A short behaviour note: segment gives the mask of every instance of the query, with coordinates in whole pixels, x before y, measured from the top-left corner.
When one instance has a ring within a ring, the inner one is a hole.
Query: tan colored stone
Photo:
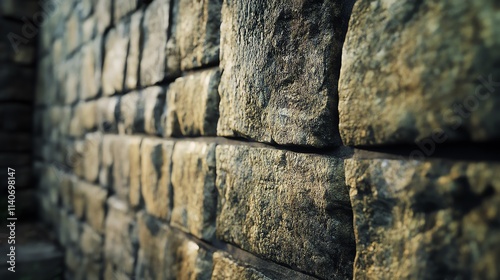
[[[217,171],[216,185],[219,193],[219,201],[216,231],[219,239],[236,245],[259,256],[281,263],[322,278],[351,278],[355,251],[352,217],[347,188],[344,181],[343,160],[332,156],[306,154],[268,148],[227,145],[218,145],[216,149]]]
[[[143,106],[142,106],[144,114],[144,132],[149,134],[156,135],[161,135],[162,133],[161,119],[165,109],[165,89],[161,87],[149,87],[141,91],[143,102]]]
[[[123,87],[127,54],[129,39],[127,32],[126,33],[127,27],[125,23],[120,23],[113,29],[108,32],[105,45],[105,53],[102,77],[102,91],[105,96],[109,96],[123,91]]]
[[[115,25],[119,23],[122,19],[123,18],[135,10],[138,2],[135,0],[114,0],[113,10],[114,14],[113,20]]]
[[[159,139],[149,138],[144,138],[141,147],[141,190],[144,200],[146,209],[148,213],[162,219],[169,219],[172,205],[171,198],[172,192],[170,179],[171,173],[171,164],[174,142]]]
[[[215,234],[215,222],[217,199],[217,191],[215,187],[215,164],[215,144],[210,144],[198,142],[184,141],[175,143],[172,159],[172,176],[171,181],[173,189],[173,207],[172,211],[171,224],[176,227],[201,239],[211,241]]]
[[[89,259],[98,261],[103,258],[103,237],[95,231],[88,225],[84,223],[82,233],[80,240],[80,247],[83,254]]]
[[[239,263],[228,255],[221,252],[217,252],[213,254],[213,271],[211,279],[214,280],[224,280],[228,279],[249,280],[270,280],[273,279],[266,276],[254,268],[247,265]]]
[[[350,196],[353,207],[357,254],[354,269],[354,279],[497,279],[500,275],[497,261],[500,257],[500,229],[496,226],[500,217],[500,165],[489,162],[463,162],[440,160],[419,161],[376,159],[350,159],[345,162],[347,184],[350,186]]]
[[[345,145],[380,145],[424,142],[490,141],[500,139],[500,110],[500,99],[498,94],[500,77],[500,52],[500,35],[496,26],[500,26],[500,11],[496,0],[467,1],[399,1],[391,2],[362,0],[355,3],[343,51],[341,77],[339,81],[339,106],[340,122],[339,127]]]
[[[85,192],[86,206],[86,221],[91,228],[100,234],[104,234],[104,225],[106,213],[106,204],[108,193],[108,191],[96,185],[90,185],[89,183],[84,191]]]
[[[140,114],[144,112],[138,108],[141,106],[138,106],[141,100],[141,96],[139,92],[134,91],[124,95],[124,96],[120,98],[119,107],[120,113],[118,123],[118,132],[121,134],[131,134],[144,131],[144,127],[143,116]]]
[[[175,31],[176,43],[179,48],[180,62],[182,70],[197,68],[219,62],[219,56],[220,28],[222,0],[204,0],[195,2],[188,0],[178,0],[178,11],[176,15],[176,22]]]
[[[115,117],[115,112],[119,99],[116,97],[112,97],[108,98],[104,97],[97,100],[97,122],[99,130],[105,133],[111,133],[117,131],[117,125]]]
[[[136,160],[139,153],[142,139],[142,137],[132,136],[130,137],[118,137],[114,138],[111,148],[112,149],[113,165],[113,189],[117,197],[127,202],[130,202],[131,182],[133,180],[137,184],[140,174],[139,170],[141,167],[140,162]],[[137,185],[134,185],[134,195],[136,196],[137,189]],[[133,174],[134,178],[131,177]]]
[[[86,44],[82,49],[82,65],[81,76],[82,80],[80,84],[80,89],[81,99],[85,100],[90,99],[96,97],[100,89],[101,79],[101,47],[102,41],[100,36],[94,40]]]
[[[183,136],[216,135],[217,129],[217,123],[219,115],[218,110],[219,100],[218,89],[220,78],[220,72],[217,70],[208,70],[176,79],[176,81],[169,86],[167,97],[167,113],[165,131],[165,136]]]
[[[104,248],[105,252],[105,261],[120,267],[121,271],[130,277],[134,274],[134,266],[137,249],[137,226],[133,215],[125,202],[119,200],[115,197],[111,197],[108,201],[108,212],[105,226],[106,230],[105,237],[105,244]]]
[[[169,19],[170,1],[166,0],[155,0],[145,9],[143,24],[143,38],[142,53],[140,67],[140,82],[141,86],[148,86],[158,83],[166,77],[166,55],[167,33],[169,25]]]
[[[97,0],[95,6],[96,4],[95,12],[97,27],[97,34],[103,34],[105,30],[109,27],[111,23],[112,9],[112,0]]]
[[[99,173],[100,165],[100,156],[102,136],[100,133],[89,133],[91,134],[86,134],[85,139],[83,159],[84,171],[84,176],[85,180],[92,183],[97,181]]]

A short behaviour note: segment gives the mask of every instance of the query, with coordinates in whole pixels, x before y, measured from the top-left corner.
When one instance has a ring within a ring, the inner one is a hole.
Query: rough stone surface
[[[353,207],[357,247],[357,253],[353,278],[361,279],[497,279],[500,274],[496,260],[500,257],[500,229],[497,224],[500,214],[500,188],[499,165],[484,162],[472,163],[437,160],[423,162],[419,161],[387,160],[380,159],[364,160],[352,159],[345,162],[347,184],[350,186],[350,195]]]
[[[210,241],[214,237],[215,231],[215,219],[217,200],[217,194],[215,186],[216,169],[215,152],[216,145],[196,142],[187,141],[185,142],[177,142],[175,145],[172,158],[172,176],[171,181],[173,189],[173,207],[172,211],[171,224],[193,235],[198,238]]]
[[[129,39],[125,23],[121,23],[115,28],[110,30],[106,38],[105,49],[105,54],[102,78],[102,86],[103,94],[108,96],[117,93],[122,92],[124,80],[127,55],[127,50],[129,42]]]
[[[121,271],[130,277],[130,276],[134,275],[134,268],[135,258],[137,251],[138,244],[137,225],[133,215],[125,202],[119,200],[115,197],[111,197],[108,201],[108,214],[106,219],[105,232],[105,257],[107,261],[117,266],[119,266]]]
[[[140,102],[142,97],[140,93],[136,91],[128,93],[121,97],[119,103],[119,113],[120,111],[118,122],[118,132],[121,134],[131,134],[139,132],[143,132],[144,128],[144,121],[142,111],[139,107]]]
[[[148,134],[157,135],[161,135],[163,131],[161,123],[163,113],[165,109],[165,89],[162,87],[158,87],[149,87],[145,89],[140,93],[142,93],[143,101],[140,107],[144,120],[144,132]]]
[[[85,193],[86,205],[87,205],[85,214],[88,225],[94,229],[97,233],[102,234],[104,233],[105,226],[106,207],[106,203],[108,194],[107,190],[103,189],[99,186],[89,184],[84,191]]]
[[[141,147],[141,192],[144,199],[146,211],[153,216],[163,219],[169,219],[172,205],[172,190],[171,181],[172,155],[175,142],[150,138],[144,138]]]
[[[138,214],[139,242],[140,245],[136,275],[136,279],[165,279],[169,280],[182,279],[201,279],[199,280],[211,279],[212,263],[212,254],[195,243],[172,231],[170,228],[153,217],[142,212]]]
[[[218,109],[219,101],[218,87],[220,80],[220,72],[217,70],[209,70],[176,79],[176,81],[169,86],[167,97],[167,112],[165,130],[165,136],[183,136],[216,135],[217,129],[217,123],[219,115]]]
[[[135,10],[138,2],[135,0],[114,0],[114,6],[113,4],[114,10],[113,8],[114,15],[113,19],[115,24],[116,24],[123,18]]]
[[[169,25],[169,18],[170,0],[155,0],[145,9],[143,24],[143,48],[140,67],[140,85],[145,86],[152,85],[163,80],[166,75],[166,55],[167,33]]]
[[[406,1],[389,2],[364,0],[357,1],[352,14],[342,58],[342,71],[339,83],[339,95],[340,129],[343,141],[348,145],[364,145],[398,143],[412,143],[431,136],[435,133],[443,133],[448,141],[484,141],[500,138],[500,115],[497,109],[500,105],[500,98],[493,92],[500,87],[499,53],[500,39],[497,27],[500,23],[500,12],[497,1],[489,0],[460,2]]]
[[[220,145],[216,147],[217,171],[216,185],[219,193],[219,202],[217,220],[217,235],[220,239],[234,244],[246,250],[272,260],[298,268],[303,271],[325,278],[350,278],[355,250],[352,223],[352,216],[347,189],[344,182],[343,160],[332,157],[297,153],[274,149],[227,145]]]
[[[85,100],[90,99],[96,97],[99,92],[100,88],[101,80],[101,47],[102,41],[100,36],[93,41],[85,45],[82,50],[82,68],[81,73],[83,82],[80,85],[80,90],[81,98]]]
[[[138,180],[139,180],[140,173],[139,169],[141,168],[140,161],[137,161],[137,156],[140,150],[142,138],[137,136],[130,136],[132,137],[120,138],[115,138],[112,144],[113,172],[113,189],[119,199],[129,202],[132,190],[135,193],[131,196],[136,196]],[[134,189],[130,190],[133,184]]]
[[[102,236],[95,232],[89,225],[85,224],[83,226],[82,235],[80,241],[80,246],[82,253],[91,259],[98,261],[102,259],[103,247],[104,242]]]
[[[330,1],[313,3],[303,0],[290,3],[284,0],[271,2],[238,0],[224,2],[222,12],[221,37],[221,67],[223,71],[219,90],[221,97],[220,116],[217,134],[224,136],[239,135],[265,142],[274,142],[285,145],[304,145],[322,147],[341,144],[338,134],[336,113],[337,95],[337,83],[341,52],[349,10],[353,1]]]
[[[186,70],[212,64],[218,62],[219,58],[220,28],[222,0],[204,0],[200,1],[180,0],[176,0],[178,7],[176,15],[175,40],[179,49],[180,65],[182,70]]]
[[[211,280],[239,279],[242,280],[268,280],[273,279],[267,277],[263,274],[254,268],[247,265],[241,264],[237,262],[229,256],[223,253],[217,252],[213,254],[213,260],[214,266]]]
[[[91,134],[86,134],[85,139],[83,159],[84,177],[86,181],[91,182],[96,182],[98,178],[100,165],[99,166],[100,160],[100,155],[102,136],[100,133],[89,133]]]
[[[128,54],[127,59],[127,67],[125,81],[125,85],[126,89],[136,89],[138,85],[139,69],[140,60],[141,34],[142,28],[141,24],[143,16],[142,10],[140,10],[131,15],[130,26],[130,31],[129,35],[130,39]]]
[[[117,106],[119,99],[116,97],[111,97],[109,98],[101,98],[97,101],[97,111],[96,113],[97,125],[100,131],[110,133],[116,131],[117,127],[115,115],[115,110]]]

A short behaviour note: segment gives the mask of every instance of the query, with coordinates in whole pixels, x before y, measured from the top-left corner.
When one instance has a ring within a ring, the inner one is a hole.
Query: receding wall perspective
[[[16,166],[18,203],[27,204],[26,215],[41,220],[53,237],[64,262],[60,279],[235,279],[500,279],[500,28],[500,4],[495,0],[460,1],[312,0],[59,0],[23,1],[6,0],[0,6],[0,116],[0,164],[4,167]]]

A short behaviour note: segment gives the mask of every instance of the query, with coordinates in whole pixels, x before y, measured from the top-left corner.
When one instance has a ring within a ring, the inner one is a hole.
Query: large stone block
[[[351,208],[349,204],[348,191],[344,181],[343,160],[335,157],[298,153],[274,149],[227,145],[220,145],[216,147],[217,171],[216,185],[219,193],[219,202],[217,218],[217,237],[263,257],[324,278],[351,278],[355,250]]]
[[[133,215],[125,202],[119,200],[115,197],[111,197],[108,201],[108,214],[106,218],[105,246],[104,246],[106,262],[119,266],[121,271],[129,277],[134,276],[134,265],[137,252],[138,239],[137,226]]]
[[[147,6],[144,14],[143,27],[142,53],[140,67],[140,84],[143,86],[147,86],[152,85],[161,81],[166,77],[166,60],[167,36],[169,25],[169,20],[170,16],[169,12],[170,8],[170,0],[156,0]]]
[[[139,250],[136,274],[136,279],[146,279],[150,280],[157,279],[173,280],[178,279],[197,279],[206,280],[211,279],[212,265],[212,254],[184,236],[172,231],[169,227],[153,217],[148,215],[141,211],[138,215],[139,239],[140,248]]]
[[[217,129],[217,123],[219,115],[219,99],[218,88],[220,80],[220,72],[217,70],[208,70],[176,79],[169,87],[167,97],[165,133],[166,136],[183,136],[216,135]]]
[[[112,0],[97,0],[99,1],[94,1],[96,2],[95,11],[94,13],[96,18],[97,26],[97,34],[103,34],[105,30],[109,27],[111,23],[112,11]]]
[[[128,134],[139,133],[144,131],[144,121],[142,111],[139,105],[141,101],[141,96],[140,92],[134,91],[123,95],[119,101],[119,108],[118,131],[121,134]]]
[[[98,261],[102,260],[103,256],[103,246],[104,244],[103,237],[88,225],[84,223],[82,233],[80,240],[80,244],[79,247],[84,255],[88,258],[92,260]]]
[[[104,133],[108,133],[117,132],[117,121],[115,116],[115,112],[119,103],[119,97],[110,97],[108,98],[101,98],[97,100],[97,109],[96,116],[98,129]]]
[[[359,279],[497,279],[500,275],[497,261],[500,257],[500,230],[497,225],[500,217],[500,165],[483,162],[451,162],[443,160],[415,161],[375,159],[367,160],[350,159],[345,162],[347,184],[350,186],[350,194],[354,215],[357,254],[354,269],[354,278]]]
[[[188,0],[176,0],[177,9],[174,16],[175,26],[174,30],[175,42],[178,46],[180,58],[180,66],[182,70],[197,68],[217,63],[219,59],[220,27],[222,0],[204,0],[195,2]]]
[[[148,134],[157,135],[161,135],[163,131],[161,121],[164,114],[165,108],[165,102],[166,96],[164,87],[155,86],[153,87],[149,87],[141,91],[142,97],[142,101],[139,105],[143,117],[144,125],[144,132]]]
[[[174,149],[172,159],[172,176],[171,181],[173,189],[173,207],[172,211],[171,224],[198,238],[210,241],[214,237],[215,231],[215,222],[217,199],[217,192],[215,186],[216,170],[215,149],[217,144],[186,141],[176,143]]]
[[[144,199],[146,211],[152,215],[162,219],[169,219],[172,205],[172,190],[171,181],[172,155],[175,142],[151,138],[144,138],[141,147],[141,191]]]
[[[118,198],[128,202],[130,201],[132,184],[138,184],[139,180],[141,164],[137,159],[140,150],[142,138],[137,136],[130,136],[128,137],[116,137],[112,143],[113,171],[113,189]],[[131,196],[137,196],[138,186],[134,185],[133,188],[134,194]]]
[[[125,23],[121,23],[109,31],[106,37],[104,62],[102,74],[102,91],[105,96],[109,96],[123,91],[128,46],[129,42],[129,37],[127,31],[128,27]]]
[[[98,133],[89,133],[91,134],[86,134],[85,138],[83,158],[83,162],[84,176],[85,180],[92,183],[96,182],[98,178],[100,166],[100,155],[102,138],[102,134]]]
[[[403,1],[391,2],[362,0],[356,2],[352,14],[342,58],[342,69],[339,85],[339,97],[340,129],[343,141],[348,145],[364,145],[398,143],[413,143],[438,134],[438,141],[484,141],[500,138],[500,113],[500,96],[493,92],[500,90],[500,52],[500,37],[496,28],[500,23],[500,11],[495,0],[438,2],[430,1]],[[471,22],[482,31],[475,32]]]
[[[238,0],[224,2],[222,10],[221,37],[221,61],[222,75],[219,90],[221,96],[220,115],[217,133],[222,136],[238,135],[265,142],[287,145],[303,145],[321,147],[341,144],[337,128],[337,82],[340,65],[341,50],[348,18],[348,13],[353,1],[336,1],[312,2],[303,0],[299,1],[251,1]]]
[[[100,234],[104,234],[105,226],[106,207],[106,203],[108,195],[108,191],[96,185],[87,184],[85,190],[86,207],[85,211],[86,221],[91,228]]]
[[[113,8],[114,6],[113,13],[114,13],[113,20],[115,24],[119,23],[124,17],[134,11],[137,7],[137,5],[138,1],[134,0],[114,0],[114,3]]]

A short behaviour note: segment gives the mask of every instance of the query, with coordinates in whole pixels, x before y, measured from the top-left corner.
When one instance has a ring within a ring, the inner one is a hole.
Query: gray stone
[[[140,54],[142,27],[141,25],[143,16],[143,10],[138,10],[131,16],[130,25],[130,29],[129,38],[130,38],[128,54],[127,59],[127,66],[125,80],[125,88],[129,90],[132,89],[136,89],[138,85],[138,79],[140,71],[139,67],[140,61]]]
[[[66,23],[64,35],[64,41],[66,48],[66,54],[67,56],[74,52],[78,48],[81,43],[80,41],[81,37],[80,24],[81,23],[79,17],[77,10],[72,10],[71,14],[69,18]]]
[[[119,200],[115,197],[111,197],[108,201],[108,213],[106,219],[105,230],[106,228],[105,239],[105,244],[104,248],[105,252],[105,261],[120,267],[122,272],[129,276],[134,275],[134,266],[138,240],[137,230],[137,226],[133,215],[125,202]]]
[[[443,160],[417,161],[377,159],[346,159],[346,181],[350,188],[350,196],[353,207],[357,254],[354,269],[354,279],[497,279],[500,275],[500,271],[496,263],[500,256],[500,229],[496,226],[500,217],[500,165],[484,162],[452,162]]]
[[[220,72],[217,70],[208,70],[176,79],[168,88],[167,101],[167,112],[165,130],[165,136],[185,136],[216,135],[217,131],[217,127],[219,102],[218,86],[220,81]]]
[[[139,239],[140,248],[139,250],[136,274],[136,279],[163,279],[167,280],[184,279],[195,279],[206,280],[210,279],[212,270],[212,254],[194,242],[189,240],[185,237],[174,232],[169,227],[153,217],[148,215],[141,211],[138,215]]]
[[[110,30],[106,37],[104,62],[102,76],[102,87],[103,95],[108,96],[122,92],[123,88],[127,56],[127,52],[129,41],[126,23],[121,23],[114,28]]]
[[[164,140],[149,138],[144,138],[141,147],[141,189],[145,204],[145,208],[148,213],[156,217],[163,219],[169,219],[172,205],[171,196],[172,196],[171,175],[171,165],[174,142]]]
[[[152,85],[161,81],[166,77],[166,55],[167,33],[169,25],[169,20],[170,0],[155,0],[145,9],[143,24],[143,47],[140,66],[140,84],[143,86],[147,86]]]
[[[355,250],[352,217],[347,188],[344,181],[343,161],[336,157],[291,152],[277,149],[227,145],[220,145],[216,147],[217,171],[216,185],[219,193],[219,202],[217,218],[217,238],[236,245],[245,250],[271,260],[297,268],[302,271],[324,278],[342,279],[351,277]]]
[[[187,70],[217,63],[219,59],[220,27],[222,0],[204,0],[195,2],[188,0],[177,0],[178,9],[175,15],[176,24],[175,27],[175,41],[179,49],[180,61],[181,70]]]
[[[78,101],[79,97],[80,82],[85,82],[80,80],[81,62],[81,57],[80,53],[77,53],[61,65],[56,68],[59,73],[59,78],[62,84],[61,95],[62,102],[65,104],[73,104]]]
[[[217,199],[217,191],[215,187],[216,168],[215,151],[216,144],[210,143],[204,143],[198,142],[184,141],[175,143],[172,159],[172,174],[171,181],[173,189],[173,207],[172,211],[171,224],[176,227],[201,239],[211,241],[215,233],[215,222]]]
[[[221,37],[221,61],[222,75],[219,90],[221,98],[218,132],[220,136],[242,136],[260,141],[285,145],[302,145],[322,147],[340,144],[340,138],[338,134],[336,106],[337,102],[337,82],[342,47],[349,10],[353,1],[332,1],[312,3],[304,0],[291,2],[282,0],[270,2],[237,0],[224,2],[222,10]]]
[[[339,95],[340,131],[345,145],[361,145],[411,143],[437,137],[433,142],[454,141],[486,141],[500,138],[499,96],[492,93],[499,88],[500,38],[497,27],[500,23],[500,13],[497,2],[493,0],[469,1],[464,2],[404,1],[390,2],[361,0],[356,2],[352,14],[342,58],[342,69],[339,84]],[[476,32],[471,22],[480,27],[481,32]]]
[[[143,125],[145,133],[155,135],[161,135],[163,131],[161,122],[163,114],[165,110],[165,89],[162,87],[153,86],[155,87],[149,87],[141,91],[142,97],[142,101],[139,105],[142,115],[143,115],[144,125]]]
[[[97,25],[97,34],[103,34],[105,30],[109,27],[111,23],[112,9],[112,0],[97,0],[95,4],[95,14]]]
[[[249,280],[270,280],[273,279],[266,276],[254,268],[245,264],[239,263],[228,255],[221,252],[217,252],[213,254],[213,267],[212,280],[224,280],[228,279]]]

